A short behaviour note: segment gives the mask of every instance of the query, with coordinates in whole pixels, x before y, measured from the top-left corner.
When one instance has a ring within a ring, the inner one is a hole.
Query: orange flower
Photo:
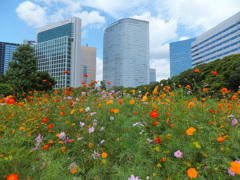
[[[90,142],[89,144],[88,142],[88,147],[91,148],[95,145],[94,144]]]
[[[167,159],[168,158],[163,158],[159,161],[165,162]]]
[[[129,104],[130,103],[131,104],[135,104],[135,100],[130,100]]]
[[[83,76],[87,78],[89,76],[87,74],[83,74],[85,75]]]
[[[68,74],[70,72],[67,70],[65,70],[64,73]]]
[[[111,84],[108,80],[107,83],[108,84],[110,85]]]
[[[230,169],[235,173],[240,174],[240,163],[236,161],[232,162],[231,163],[230,165],[231,165]]]
[[[45,144],[42,148],[43,150],[47,150],[51,147],[50,146],[49,144]]]
[[[215,71],[210,72],[213,74],[211,75],[217,76],[219,74]]]
[[[195,104],[193,102],[189,102],[188,104],[188,108],[192,108]]]
[[[196,73],[201,71],[198,69],[194,69],[194,73],[195,71]]]
[[[85,84],[85,82],[82,82],[82,84]]]
[[[119,110],[117,109],[111,109],[110,111],[113,113],[119,113]]]
[[[190,127],[187,131],[186,129],[186,134],[189,135],[193,135],[193,132],[197,130],[196,129],[192,127]]]
[[[221,137],[218,137],[217,140],[219,142],[224,142],[225,138]]]
[[[172,115],[168,112],[166,112],[167,117],[168,116],[170,116]]]
[[[64,114],[61,110],[59,113],[60,116],[63,116]]]
[[[109,155],[105,152],[102,153],[102,158],[105,158]]]
[[[11,174],[7,176],[6,179],[7,180],[18,180],[19,179],[18,174]]]
[[[231,92],[228,90],[226,89],[228,88],[222,88],[220,91],[224,94]]]
[[[189,168],[187,171],[189,177],[192,178],[197,178],[198,174],[198,173],[195,168]]]
[[[171,88],[168,86],[166,86],[162,89],[166,92],[168,92]]]
[[[157,121],[153,121],[153,125],[158,125],[160,122]]]
[[[48,79],[43,79],[42,82],[46,82],[47,80]]]
[[[191,86],[190,85],[186,85],[186,89],[190,90],[191,88]]]
[[[61,150],[62,152],[66,152],[67,148],[66,147],[62,147]]]
[[[158,114],[156,110],[150,112],[150,116],[153,118],[157,118],[158,116]]]
[[[203,88],[202,90],[203,92],[207,92],[208,90],[208,88]]]

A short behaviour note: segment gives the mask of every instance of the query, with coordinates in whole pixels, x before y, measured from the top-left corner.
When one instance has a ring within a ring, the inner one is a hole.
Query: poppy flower
[[[47,117],[46,117],[42,119],[43,124],[44,123],[48,122],[49,118]]]
[[[18,180],[19,179],[18,174],[11,174],[7,176],[6,175],[6,180]]]
[[[213,74],[211,75],[217,76],[219,74],[215,71],[210,72]]]
[[[68,74],[70,72],[67,70],[65,70],[64,73]]]
[[[50,146],[49,144],[45,144],[42,148],[43,150],[47,150],[51,147]]]
[[[161,142],[161,138],[160,137],[156,137],[154,141],[155,144],[160,144]]]
[[[153,118],[157,118],[158,116],[158,114],[156,110],[154,110],[150,112],[150,116]]]
[[[50,124],[48,127],[48,129],[50,129],[54,127],[54,125]]]

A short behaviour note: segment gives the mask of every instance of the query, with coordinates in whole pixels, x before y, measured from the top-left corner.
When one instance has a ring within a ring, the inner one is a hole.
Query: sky
[[[36,40],[36,29],[74,16],[82,19],[82,34],[81,45],[84,46],[88,43],[88,47],[97,47],[97,75],[96,80],[102,80],[103,38],[104,29],[111,24],[123,18],[132,18],[149,21],[150,61],[150,68],[156,69],[156,80],[159,81],[170,77],[169,50],[169,43],[196,37],[210,29],[240,11],[240,0],[129,0],[40,0],[0,0],[0,41],[22,44],[24,40]]]

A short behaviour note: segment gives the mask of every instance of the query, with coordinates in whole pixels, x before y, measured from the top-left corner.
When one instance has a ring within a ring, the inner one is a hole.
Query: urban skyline
[[[89,44],[89,47],[97,47],[97,80],[101,80],[102,74],[102,65],[103,51],[102,47],[103,37],[103,32],[106,26],[120,19],[128,17],[149,21],[150,47],[150,68],[158,67],[156,71],[157,77],[157,81],[170,77],[169,58],[169,43],[180,40],[195,37],[203,33],[239,11],[239,0],[225,0],[219,1],[215,0],[211,1],[205,0],[200,1],[184,0],[175,1],[171,0],[165,1],[166,0],[147,1],[143,0],[135,1],[120,0],[113,4],[110,0],[94,0],[94,4],[92,0],[79,1],[71,0],[31,0],[27,1],[21,0],[2,0],[0,8],[0,16],[5,18],[0,18],[0,23],[5,25],[1,27],[0,41],[17,43],[21,44],[24,39],[31,40],[36,40],[36,28],[75,16],[80,17],[83,23],[82,32],[82,45]]]

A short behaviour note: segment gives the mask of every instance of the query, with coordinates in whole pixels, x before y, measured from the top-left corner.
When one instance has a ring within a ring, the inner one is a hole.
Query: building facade
[[[7,69],[8,69],[8,64],[11,60],[12,62],[12,55],[15,50],[16,52],[17,47],[21,45],[19,44],[7,42],[0,42],[0,75],[4,75],[5,74]]]
[[[74,17],[68,19],[37,29],[37,43],[38,44],[34,45],[35,49],[35,54],[38,59],[38,65],[39,71],[44,71],[49,73],[57,82],[54,88],[75,87],[73,88],[81,86],[80,77],[80,65],[81,59],[80,55],[81,41],[81,19]]]
[[[192,43],[192,63],[193,67],[199,64],[210,62],[215,60],[232,54],[236,54],[240,53],[240,12],[238,12],[238,13],[229,18],[211,29],[196,38],[196,39],[197,40]]]
[[[110,25],[106,28],[104,32],[103,53],[103,81],[111,83],[110,87],[114,86],[135,87],[140,85],[149,84],[149,22],[147,21],[139,20],[130,18],[126,18],[118,21]]]
[[[156,69],[154,69],[150,68],[149,73],[150,73],[149,77],[150,85],[151,83],[152,82],[156,82]]]
[[[191,48],[191,43],[196,40],[196,38],[192,38],[190,39],[184,40],[170,43],[170,78],[172,78],[174,76],[178,75],[182,72],[188,69],[192,68]]]
[[[96,81],[96,48],[94,47],[88,47],[88,45],[86,46],[81,46],[81,55],[80,72],[81,72],[80,77],[80,81],[81,81],[83,85],[87,85],[95,81]]]

